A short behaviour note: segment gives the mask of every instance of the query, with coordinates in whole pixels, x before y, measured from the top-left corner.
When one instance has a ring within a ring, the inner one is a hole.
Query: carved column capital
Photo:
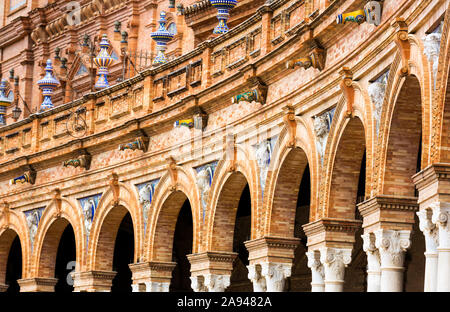
[[[128,264],[132,274],[132,278],[133,284],[132,286],[133,292],[168,292],[172,276],[172,272],[176,265],[176,263],[170,262],[143,262],[139,263]]]
[[[432,221],[437,227],[439,231],[439,249],[449,249],[450,247],[450,203],[442,202],[436,202],[431,205],[432,213]]]
[[[403,269],[404,261],[404,257],[405,253],[411,244],[411,238],[410,240],[411,231],[407,230],[390,230],[380,229],[374,232],[375,236],[375,246],[379,249],[381,262],[381,268],[390,268]]]
[[[311,269],[312,275],[312,279],[311,283],[312,289],[313,292],[317,291],[322,292],[324,289],[324,268],[320,260],[320,253],[317,249],[316,251],[307,251],[306,255],[308,259],[307,266]]]
[[[257,264],[247,265],[248,273],[248,278],[253,284],[253,291],[256,292],[265,292],[267,289],[266,281],[264,277],[262,275],[262,269],[261,265]]]
[[[423,233],[425,237],[426,249],[426,254],[437,254],[438,238],[438,229],[432,220],[432,216],[433,212],[432,209],[424,209],[426,210],[421,210],[416,213],[419,219],[419,228]]]
[[[376,246],[375,241],[376,239],[374,234],[372,233],[367,233],[361,236],[363,240],[363,249],[366,253],[367,255],[368,267],[368,273],[375,273],[379,274],[380,272],[380,255],[377,247]]]
[[[320,260],[323,264],[324,270],[325,283],[329,282],[338,283],[344,283],[345,269],[351,262],[351,257],[352,249],[345,249],[325,247],[320,250]]]

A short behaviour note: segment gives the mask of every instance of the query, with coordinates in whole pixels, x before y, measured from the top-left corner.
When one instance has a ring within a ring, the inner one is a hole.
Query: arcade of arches
[[[84,138],[74,138],[60,131],[60,122],[68,119],[70,107],[62,102],[49,112],[34,114],[0,128],[0,291],[13,292],[196,292],[255,291],[330,292],[353,291],[359,292],[450,291],[450,1],[384,1],[381,24],[376,27],[368,23],[336,25],[335,16],[368,1],[308,1],[282,0],[263,3],[252,18],[232,21],[230,33],[194,47],[192,53],[179,56],[163,66],[143,71],[141,75],[101,91],[89,93],[73,104],[83,106],[88,131]],[[323,67],[285,68],[287,61],[308,55],[304,39],[319,42],[326,59]],[[287,19],[306,3],[311,16],[298,25],[280,33],[280,40],[270,37],[280,14]],[[234,48],[244,42],[257,42],[260,50],[221,69],[215,60],[223,55],[234,59]],[[264,101],[230,101],[231,97],[256,87],[267,90]],[[174,121],[200,116],[206,127],[173,127]],[[195,20],[177,24],[177,31],[189,37]],[[44,41],[36,40],[31,49],[36,57],[52,49],[42,47]],[[187,83],[173,90],[171,79],[181,73]],[[123,144],[135,144],[138,137],[146,148],[123,148]],[[2,59],[0,68],[4,77],[10,61]],[[203,58],[202,69],[193,81],[199,57]],[[172,23],[191,16],[172,14]],[[70,160],[80,161],[78,166],[60,165]],[[23,86],[40,74],[28,74]],[[55,101],[64,101],[62,93],[55,94]],[[49,36],[50,46],[60,38]],[[154,4],[158,11],[169,8]],[[236,9],[246,17],[245,9]],[[310,11],[318,4],[317,13]]]

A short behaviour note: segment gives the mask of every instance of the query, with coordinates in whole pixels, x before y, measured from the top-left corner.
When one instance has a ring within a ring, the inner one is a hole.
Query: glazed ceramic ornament
[[[236,104],[242,101],[245,101],[250,103],[254,101],[257,102],[259,101],[259,97],[260,98],[257,90],[252,90],[247,92],[246,92],[232,97],[232,103],[235,104]]]
[[[173,39],[174,35],[167,30],[166,27],[167,20],[166,19],[166,14],[163,10],[160,14],[159,27],[157,31],[151,33],[151,37],[156,43],[157,56],[155,58],[152,65],[157,65],[166,63],[167,61],[166,57],[164,53],[167,48],[167,43]]]
[[[186,119],[184,120],[179,120],[175,121],[174,126],[174,128],[177,128],[183,126],[190,128],[194,127],[194,120],[192,119]]]
[[[6,113],[7,107],[11,106],[12,102],[12,99],[7,97],[7,81],[3,79],[0,84],[0,126],[6,125]]]
[[[110,47],[110,44],[106,34],[104,34],[100,43],[100,51],[96,58],[93,59],[94,63],[98,68],[98,78],[94,88],[100,89],[109,88],[109,83],[107,77],[109,73],[109,68],[112,63],[114,59],[110,55],[108,51]]]
[[[53,108],[54,106],[52,102],[52,96],[54,91],[60,84],[59,80],[54,77],[53,72],[53,68],[51,59],[47,59],[47,65],[45,69],[46,74],[42,79],[37,82],[38,85],[41,90],[44,97],[43,103],[41,105],[40,110],[43,111]]]
[[[348,22],[355,22],[359,24],[361,24],[366,21],[366,18],[364,10],[356,10],[358,11],[348,12],[350,13],[339,14],[337,18],[337,24],[344,24]]]
[[[227,21],[229,17],[229,11],[234,8],[237,4],[237,0],[210,0],[212,6],[214,6],[218,11],[217,17],[219,21],[219,24],[214,28],[213,33],[214,34],[222,34],[226,33],[230,30],[229,29],[227,25]]]

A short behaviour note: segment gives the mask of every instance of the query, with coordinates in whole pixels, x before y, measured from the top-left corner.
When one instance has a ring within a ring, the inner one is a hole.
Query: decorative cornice
[[[369,215],[375,211],[380,210],[387,210],[406,211],[413,212],[418,211],[419,207],[416,197],[403,197],[384,195],[378,195],[367,200],[357,205],[360,212],[363,217]]]
[[[423,189],[433,183],[437,181],[443,181],[450,182],[450,164],[440,163],[432,164],[416,174],[412,178],[413,182],[419,191]]]
[[[295,250],[300,243],[300,239],[296,238],[274,237],[266,237],[268,236],[245,242],[245,246],[246,246],[249,252],[263,248],[271,248]]]
[[[198,263],[211,262],[215,262],[230,263],[234,262],[235,258],[237,257],[237,253],[231,252],[209,251],[206,252],[188,255],[187,257],[192,266],[193,265]]]
[[[362,222],[359,220],[337,219],[325,218],[303,225],[303,229],[307,237],[313,236],[319,233],[328,232],[343,232],[353,234],[361,227]]]

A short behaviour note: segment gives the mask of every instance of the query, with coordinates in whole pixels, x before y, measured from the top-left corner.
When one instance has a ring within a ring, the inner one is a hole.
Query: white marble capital
[[[381,272],[380,292],[399,292],[403,291],[403,283],[404,263],[405,253],[411,244],[410,235],[411,237],[411,231],[407,230],[392,230],[380,229],[374,232],[375,236],[375,244],[378,249],[380,254]]]
[[[190,277],[191,281],[191,285],[192,289],[196,292],[224,292],[230,284],[230,275],[206,274],[205,276],[201,275]]]
[[[443,292],[450,292],[450,224],[449,220],[450,214],[450,203],[444,202],[437,202],[430,205],[433,212],[432,217],[432,222],[437,225],[438,231],[438,265],[437,280],[436,291]]]
[[[310,251],[306,253],[308,260],[307,266],[311,269],[312,276],[311,287],[311,291],[314,292],[322,292],[325,290],[324,277],[324,268],[320,260],[320,252],[318,251]]]
[[[262,263],[261,265],[262,269],[261,273],[264,277],[266,281],[267,292],[280,292],[284,291],[285,287],[286,278],[291,276],[292,263]]]
[[[352,250],[350,249],[333,248],[325,247],[320,250],[320,260],[324,267],[324,274],[325,292],[342,292],[344,283],[345,269],[351,261],[351,256]]]
[[[261,275],[262,268],[260,264],[253,264],[247,266],[248,272],[248,276],[249,280],[253,283],[253,291],[256,292],[265,292],[267,289],[266,282],[265,278]]]
[[[381,267],[381,263],[379,251],[375,244],[375,237],[373,233],[367,233],[361,236],[363,240],[363,250],[366,252],[368,265],[367,266],[367,292],[380,292]]]

